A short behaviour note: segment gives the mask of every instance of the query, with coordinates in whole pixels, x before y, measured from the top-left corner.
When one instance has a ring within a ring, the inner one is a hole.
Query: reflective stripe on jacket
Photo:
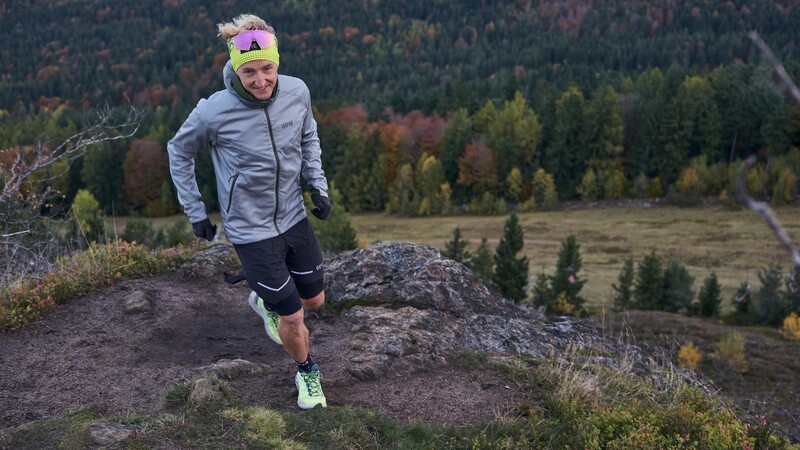
[[[310,186],[326,197],[328,186],[321,165],[321,152],[316,124],[311,109],[309,90],[302,80],[279,74],[275,94],[271,100],[258,106],[241,98],[232,88],[230,80],[234,75],[229,61],[224,70],[225,89],[201,100],[167,146],[172,177],[176,187],[180,203],[192,224],[208,217],[196,181],[194,169],[194,157],[205,147],[209,148],[216,178],[218,197],[227,239],[234,244],[245,244],[277,236],[306,217],[300,181],[301,174]]]

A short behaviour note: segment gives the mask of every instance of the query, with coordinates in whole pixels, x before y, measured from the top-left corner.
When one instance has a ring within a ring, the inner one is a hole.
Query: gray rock
[[[207,247],[199,251],[189,260],[182,265],[177,269],[178,273],[188,277],[197,278],[220,277],[220,268],[231,264],[235,259],[235,251],[231,245],[221,244],[212,244]]]
[[[230,380],[241,376],[260,375],[276,372],[275,368],[262,364],[258,364],[242,359],[228,360],[230,359],[223,359],[211,365],[198,368],[197,371],[201,373],[203,372],[212,373],[218,377]]]
[[[190,394],[188,400],[190,404],[199,404],[211,401],[219,401],[224,399],[224,394],[218,384],[206,378],[201,378],[194,381],[191,393]]]
[[[152,304],[147,293],[146,292],[137,290],[130,293],[124,300],[124,311],[128,314],[137,314],[147,312],[152,310]]]
[[[325,314],[339,315],[352,334],[348,349],[342,349],[349,363],[348,374],[358,380],[368,380],[421,367],[436,367],[446,363],[446,359],[467,349],[497,355],[530,355],[534,360],[549,358],[627,368],[648,372],[657,370],[637,347],[624,345],[603,336],[600,326],[592,321],[566,317],[547,317],[540,310],[518,306],[495,291],[463,265],[442,257],[434,247],[409,243],[383,242],[365,249],[342,253],[327,264],[325,278],[326,300]]]
[[[90,435],[94,443],[109,448],[117,448],[121,442],[128,438],[135,430],[132,426],[114,423],[95,423],[90,426]]]

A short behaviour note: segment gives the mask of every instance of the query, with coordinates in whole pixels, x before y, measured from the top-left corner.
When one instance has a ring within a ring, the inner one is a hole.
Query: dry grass
[[[609,309],[613,293],[611,285],[616,282],[625,257],[633,257],[636,264],[653,248],[664,259],[676,259],[684,264],[695,279],[694,288],[698,292],[704,279],[714,270],[722,287],[723,313],[731,309],[730,300],[742,281],[748,280],[755,289],[758,285],[757,270],[771,262],[781,263],[785,270],[790,265],[788,254],[773,236],[763,220],[748,210],[733,211],[720,207],[692,208],[666,207],[642,208],[616,207],[545,212],[521,213],[519,217],[525,240],[524,252],[530,258],[530,275],[538,275],[542,270],[552,274],[562,240],[573,233],[580,245],[583,262],[582,277],[587,280],[583,292],[589,311],[596,312]],[[453,228],[460,225],[463,238],[470,241],[470,250],[476,249],[483,235],[487,236],[490,248],[495,248],[500,240],[507,216],[464,216],[405,218],[378,213],[349,215],[361,241],[367,245],[380,241],[405,241],[431,245],[443,250],[445,242],[452,239]],[[796,242],[800,240],[800,207],[786,207],[776,210],[777,215]],[[166,228],[178,220],[188,220],[182,215],[151,219],[155,229]],[[128,218],[119,217],[109,221],[108,229],[121,233]],[[219,223],[219,215],[211,215],[212,222]]]
[[[531,274],[552,273],[561,241],[572,233],[580,244],[583,263],[582,275],[587,281],[583,293],[588,300],[587,307],[596,312],[609,305],[613,294],[611,285],[616,282],[625,257],[633,257],[636,264],[653,248],[664,259],[676,259],[684,264],[695,279],[694,289],[698,292],[704,279],[714,270],[722,287],[723,311],[730,307],[730,300],[741,282],[747,280],[756,288],[758,284],[757,270],[771,262],[783,263],[784,269],[789,266],[788,254],[773,236],[763,220],[748,210],[732,211],[720,207],[696,208],[663,207],[651,208],[630,208],[621,207],[518,214],[525,238],[524,252],[531,262]],[[470,241],[470,249],[475,250],[482,236],[487,235],[491,249],[498,245],[507,216],[464,216],[421,218],[402,218],[380,214],[363,214],[350,216],[360,240],[370,244],[377,241],[408,241],[432,245],[440,249],[452,238],[452,231],[457,226],[461,227],[462,236]],[[795,241],[800,241],[800,209],[795,207],[777,209],[777,214]]]

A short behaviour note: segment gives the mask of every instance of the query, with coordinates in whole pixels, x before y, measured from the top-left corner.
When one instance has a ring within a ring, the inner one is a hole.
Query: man
[[[240,15],[230,23],[218,24],[219,36],[227,41],[230,58],[223,71],[224,89],[199,102],[168,146],[171,174],[177,189],[179,200],[192,224],[196,236],[212,241],[217,228],[209,220],[197,186],[194,170],[194,157],[204,147],[209,147],[215,173],[222,219],[227,239],[233,244],[242,263],[244,275],[251,289],[249,304],[262,318],[268,337],[285,348],[297,363],[298,404],[302,409],[327,406],[321,386],[319,369],[308,354],[308,331],[304,324],[304,308],[320,308],[324,302],[322,254],[305,212],[300,181],[301,174],[310,187],[315,216],[324,220],[332,210],[327,195],[328,184],[321,166],[321,153],[316,125],[311,108],[309,90],[302,80],[277,73],[279,65],[278,42],[273,29],[256,15]]]

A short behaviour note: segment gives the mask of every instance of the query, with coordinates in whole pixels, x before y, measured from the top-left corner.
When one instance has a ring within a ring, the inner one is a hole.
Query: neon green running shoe
[[[295,378],[295,382],[298,390],[298,406],[302,409],[311,409],[317,406],[327,407],[326,399],[322,391],[321,382],[321,374],[316,363],[310,372],[306,372],[298,371]]]
[[[248,303],[253,310],[263,319],[266,332],[270,339],[279,345],[283,345],[278,331],[278,327],[280,319],[279,315],[273,311],[266,309],[263,301],[253,290],[249,297]]]

